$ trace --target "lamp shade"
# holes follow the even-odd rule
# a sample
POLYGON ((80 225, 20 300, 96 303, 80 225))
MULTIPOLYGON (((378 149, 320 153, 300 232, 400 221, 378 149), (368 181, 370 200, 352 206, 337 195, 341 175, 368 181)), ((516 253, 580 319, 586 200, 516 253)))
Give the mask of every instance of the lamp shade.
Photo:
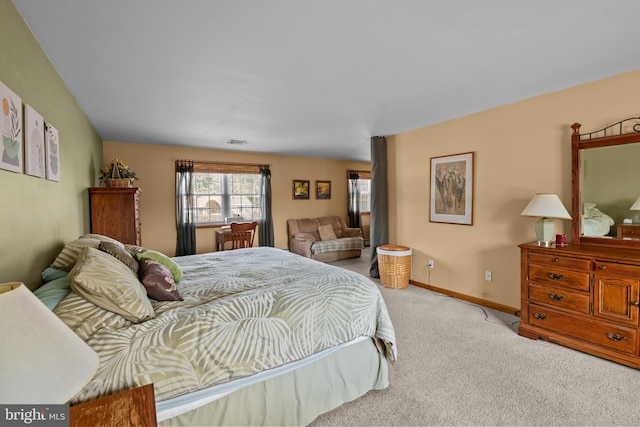
POLYGON ((568 219, 572 219, 570 215, 556 194, 548 194, 538 193, 533 198, 521 213, 522 216, 551 218, 568 219))
POLYGON ((640 196, 633 204, 629 209, 630 210, 640 210, 640 196))
POLYGON ((28 289, 23 283, 0 284, 0 404, 65 404, 86 385, 96 372, 99 360, 98 354, 78 336, 28 289))

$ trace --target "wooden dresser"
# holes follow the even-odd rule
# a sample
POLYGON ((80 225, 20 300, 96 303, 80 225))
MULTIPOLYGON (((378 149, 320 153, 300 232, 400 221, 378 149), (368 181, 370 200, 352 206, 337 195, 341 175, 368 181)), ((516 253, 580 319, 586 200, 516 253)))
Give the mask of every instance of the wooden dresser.
POLYGON ((521 245, 521 321, 518 334, 533 339, 540 338, 636 368, 640 368, 640 327, 639 323, 640 299, 640 251, 632 249, 583 244, 573 244, 563 247, 541 247, 534 242, 521 245))
POLYGON ((123 243, 141 245, 141 225, 139 211, 139 195, 141 191, 139 188, 100 188, 89 188, 91 219, 91 232, 111 237, 123 243))
POLYGON ((617 238, 640 238, 640 224, 616 224, 617 234, 617 238))
POLYGON ((157 427, 156 409, 153 384, 142 386, 82 404, 70 407, 70 427, 157 427))

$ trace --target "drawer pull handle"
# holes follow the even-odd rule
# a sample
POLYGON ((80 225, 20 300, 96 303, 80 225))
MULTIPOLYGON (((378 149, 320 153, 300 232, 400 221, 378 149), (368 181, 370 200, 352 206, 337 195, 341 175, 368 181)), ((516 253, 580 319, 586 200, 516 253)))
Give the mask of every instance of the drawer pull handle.
POLYGON ((555 280, 559 280, 565 278, 563 277, 565 276, 554 273, 548 273, 548 275, 551 279, 555 280))
POLYGON ((534 316, 536 319, 543 320, 547 319, 548 316, 543 314, 537 313, 538 312, 534 313, 534 316))
POLYGON ((627 339, 625 338, 627 337, 616 334, 608 332, 606 334, 608 338, 614 341, 623 341, 627 339))
POLYGON ((639 305, 640 307, 640 302, 638 301, 632 301, 631 300, 630 305, 638 307, 639 305))
POLYGON ((553 300, 558 301, 560 301, 564 299, 564 296, 555 294, 548 294, 548 297, 553 300))
POLYGON ((557 263, 559 262, 559 259, 558 258, 554 258, 553 257, 552 262, 557 263))
POLYGON ((606 265, 601 265, 599 268, 602 270, 606 270, 607 269, 606 265))

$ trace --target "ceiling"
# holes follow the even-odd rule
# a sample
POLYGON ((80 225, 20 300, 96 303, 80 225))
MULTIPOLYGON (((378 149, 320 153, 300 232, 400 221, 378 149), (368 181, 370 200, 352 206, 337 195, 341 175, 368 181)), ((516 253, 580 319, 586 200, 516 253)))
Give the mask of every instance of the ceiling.
POLYGON ((186 146, 369 161, 370 136, 399 133, 639 68, 640 1, 634 0, 190 0, 12 0, 102 140, 186 146), (228 145, 229 140, 248 141, 243 145, 228 145))

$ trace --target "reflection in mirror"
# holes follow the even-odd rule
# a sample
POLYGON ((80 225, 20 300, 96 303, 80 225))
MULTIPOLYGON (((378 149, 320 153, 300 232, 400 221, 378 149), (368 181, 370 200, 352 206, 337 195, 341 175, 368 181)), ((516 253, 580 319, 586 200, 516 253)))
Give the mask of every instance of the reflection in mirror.
POLYGON ((582 150, 581 163, 582 232, 583 236, 596 237, 608 236, 614 238, 617 234, 617 225, 630 220, 634 223, 640 223, 639 212, 630 210, 635 201, 640 197, 640 143, 593 148, 582 150))

